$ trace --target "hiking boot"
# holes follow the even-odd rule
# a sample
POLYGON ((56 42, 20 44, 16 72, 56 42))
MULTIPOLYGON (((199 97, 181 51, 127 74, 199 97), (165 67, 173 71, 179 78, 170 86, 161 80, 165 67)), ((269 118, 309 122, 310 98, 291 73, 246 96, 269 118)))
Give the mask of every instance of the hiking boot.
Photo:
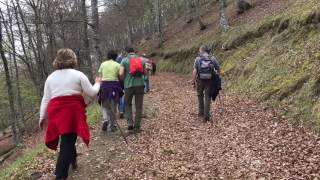
POLYGON ((210 121, 210 117, 205 117, 204 120, 204 122, 209 122, 210 121))
POLYGON ((138 128, 135 127, 134 129, 134 133, 141 133, 142 131, 140 127, 138 128))
POLYGON ((141 131, 142 131, 140 127, 134 127, 133 129, 134 133, 141 133, 141 131))
POLYGON ((111 128, 110 126, 110 132, 116 132, 117 131, 117 127, 116 126, 112 126, 111 128))
POLYGON ((77 159, 75 159, 71 164, 72 169, 75 170, 78 168, 77 161, 77 159))
POLYGON ((119 118, 122 119, 124 118, 124 113, 121 112, 119 115, 119 118))
POLYGON ((132 126, 128 126, 128 131, 133 131, 134 129, 134 127, 132 126))
POLYGON ((107 131, 108 127, 108 121, 104 121, 102 125, 102 131, 107 131))

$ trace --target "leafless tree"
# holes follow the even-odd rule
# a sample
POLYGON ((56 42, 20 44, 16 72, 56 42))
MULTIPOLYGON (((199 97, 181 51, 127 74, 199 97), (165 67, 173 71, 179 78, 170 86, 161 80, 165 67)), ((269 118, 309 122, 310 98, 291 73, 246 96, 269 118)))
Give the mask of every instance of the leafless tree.
MULTIPOLYGON (((5 76, 7 88, 8 98, 9 98, 10 114, 10 119, 11 123, 12 131, 14 135, 14 140, 17 144, 18 140, 17 128, 16 119, 16 110, 14 104, 14 92, 12 84, 12 79, 10 75, 8 62, 7 58, 5 54, 3 34, 2 27, 4 22, 2 18, 0 21, 0 54, 4 68, 5 72, 5 76)), ((0 8, 0 12, 2 15, 2 11, 0 8)))
POLYGON ((100 63, 102 62, 102 55, 100 45, 100 32, 99 19, 98 4, 98 0, 91 0, 92 21, 93 27, 92 25, 93 30, 93 34, 94 46, 95 52, 94 61, 92 62, 96 63, 94 66, 96 69, 97 67, 97 63, 100 63))
POLYGON ((228 31, 229 27, 229 24, 225 14, 225 0, 219 0, 219 8, 220 6, 219 10, 220 20, 220 25, 222 29, 224 32, 228 31))

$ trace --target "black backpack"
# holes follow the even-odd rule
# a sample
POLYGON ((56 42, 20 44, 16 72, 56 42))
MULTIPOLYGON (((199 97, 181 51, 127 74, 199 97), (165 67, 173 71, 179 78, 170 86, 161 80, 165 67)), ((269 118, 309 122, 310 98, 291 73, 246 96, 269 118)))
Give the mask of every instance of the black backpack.
POLYGON ((201 80, 211 80, 215 72, 214 67, 214 61, 209 57, 200 56, 200 58, 197 63, 198 63, 197 66, 198 78, 201 80))

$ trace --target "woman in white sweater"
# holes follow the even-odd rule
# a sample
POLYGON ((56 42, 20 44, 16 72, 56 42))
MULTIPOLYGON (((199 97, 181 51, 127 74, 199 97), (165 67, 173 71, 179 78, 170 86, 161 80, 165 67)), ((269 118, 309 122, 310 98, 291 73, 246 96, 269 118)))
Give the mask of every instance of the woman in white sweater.
POLYGON ((81 72, 74 69, 77 65, 77 59, 75 53, 70 49, 61 49, 57 52, 57 56, 53 63, 53 66, 55 70, 52 74, 50 74, 45 83, 44 92, 40 109, 40 114, 39 127, 42 128, 47 121, 46 137, 45 142, 48 148, 56 150, 60 138, 60 150, 56 165, 56 179, 67 179, 69 166, 76 168, 76 150, 75 143, 78 135, 79 135, 88 146, 90 138, 89 128, 87 124, 85 111, 86 105, 84 101, 83 95, 91 97, 95 97, 99 91, 101 79, 96 78, 96 83, 92 86, 86 75, 81 72))

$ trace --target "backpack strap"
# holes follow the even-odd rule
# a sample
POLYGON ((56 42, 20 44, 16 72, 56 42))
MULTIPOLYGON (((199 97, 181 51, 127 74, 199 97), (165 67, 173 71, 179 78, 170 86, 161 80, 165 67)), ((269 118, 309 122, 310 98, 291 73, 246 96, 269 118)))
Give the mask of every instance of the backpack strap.
POLYGON ((201 62, 201 56, 198 56, 196 59, 196 63, 195 61, 196 65, 197 75, 199 77, 200 70, 201 62))

